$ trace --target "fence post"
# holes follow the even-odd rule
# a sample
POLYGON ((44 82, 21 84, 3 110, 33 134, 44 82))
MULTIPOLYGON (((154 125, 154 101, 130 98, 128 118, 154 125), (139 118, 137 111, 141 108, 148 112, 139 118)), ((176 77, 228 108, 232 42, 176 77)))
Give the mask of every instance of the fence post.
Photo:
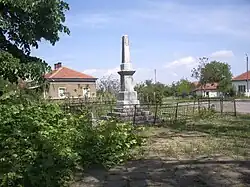
POLYGON ((177 120, 178 116, 178 107, 179 103, 177 102, 176 106, 175 115, 175 122, 177 120))
POLYGON ((156 103, 155 113, 154 117, 154 121, 153 123, 155 126, 156 122, 157 115, 158 109, 158 104, 156 103))
POLYGON ((210 103, 211 105, 210 101, 211 102, 209 97, 208 100, 208 109, 210 109, 210 103))
POLYGON ((220 111, 222 116, 223 112, 223 98, 221 98, 220 101, 220 110, 222 111, 220 111))
POLYGON ((111 115, 113 113, 112 110, 113 110, 112 103, 108 103, 110 104, 110 109, 111 115))
POLYGON ((235 98, 233 101, 234 103, 234 116, 238 116, 237 115, 236 102, 235 98))
POLYGON ((195 112, 195 101, 194 99, 193 106, 193 116, 195 112))
POLYGON ((200 99, 198 97, 198 112, 200 116, 200 99))
POLYGON ((136 117, 137 104, 135 104, 134 107, 134 112, 133 121, 133 125, 135 125, 136 117))

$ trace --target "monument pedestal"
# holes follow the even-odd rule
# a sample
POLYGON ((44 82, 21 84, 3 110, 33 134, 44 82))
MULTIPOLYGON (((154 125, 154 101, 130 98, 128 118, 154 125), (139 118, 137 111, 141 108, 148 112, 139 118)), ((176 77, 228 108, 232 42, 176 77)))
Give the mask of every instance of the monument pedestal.
POLYGON ((136 71, 132 70, 132 66, 130 62, 126 62, 128 63, 122 63, 121 66, 121 71, 117 72, 120 76, 120 85, 121 85, 119 93, 117 99, 117 108, 129 108, 134 105, 139 105, 139 101, 137 98, 137 93, 134 89, 134 86, 133 75, 135 72, 136 71))
POLYGON ((134 89, 134 83, 133 76, 135 72, 135 70, 133 70, 132 65, 130 61, 130 54, 128 36, 126 36, 126 35, 122 37, 122 62, 120 66, 120 70, 118 73, 120 76, 120 90, 117 99, 117 103, 116 107, 113 112, 108 114, 108 116, 117 118, 118 119, 122 121, 133 121, 137 124, 141 123, 145 124, 148 123, 152 123, 157 120, 152 113, 143 109, 140 105, 140 103, 137 97, 137 93, 134 89))

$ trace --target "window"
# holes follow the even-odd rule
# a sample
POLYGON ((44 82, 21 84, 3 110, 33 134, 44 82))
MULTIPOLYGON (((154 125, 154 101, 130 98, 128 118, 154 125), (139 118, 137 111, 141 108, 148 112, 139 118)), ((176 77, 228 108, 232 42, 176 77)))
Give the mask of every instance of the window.
POLYGON ((61 87, 59 88, 58 89, 58 94, 59 98, 65 98, 66 96, 66 88, 61 87))
POLYGON ((246 92, 246 86, 244 85, 239 85, 238 88, 238 92, 242 93, 245 92, 246 92))
POLYGON ((86 97, 90 97, 90 89, 88 88, 84 88, 83 91, 83 96, 86 97))

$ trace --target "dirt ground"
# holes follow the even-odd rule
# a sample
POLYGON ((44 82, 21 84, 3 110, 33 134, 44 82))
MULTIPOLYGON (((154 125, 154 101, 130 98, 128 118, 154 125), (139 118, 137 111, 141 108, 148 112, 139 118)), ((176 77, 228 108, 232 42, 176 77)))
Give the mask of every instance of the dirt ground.
POLYGON ((138 155, 136 159, 128 162, 121 166, 113 168, 108 171, 101 168, 94 168, 83 174, 79 174, 76 181, 71 187, 97 187, 101 186, 114 187, 141 187, 152 186, 175 187, 250 187, 250 138, 249 133, 250 123, 250 119, 232 119, 218 120, 214 119, 210 121, 201 121, 193 123, 177 124, 170 125, 166 127, 150 127, 146 129, 142 135, 147 137, 147 144, 143 149, 143 154, 138 155))

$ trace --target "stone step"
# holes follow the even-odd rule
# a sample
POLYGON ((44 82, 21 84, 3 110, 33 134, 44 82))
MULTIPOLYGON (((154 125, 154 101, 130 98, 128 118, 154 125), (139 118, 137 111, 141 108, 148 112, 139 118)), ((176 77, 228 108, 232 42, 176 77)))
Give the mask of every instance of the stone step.
POLYGON ((154 115, 150 112, 148 111, 144 111, 142 112, 136 112, 136 114, 133 113, 135 112, 111 112, 107 114, 110 116, 135 116, 133 115, 139 116, 143 116, 154 115))
MULTIPOLYGON (((114 112, 125 112, 123 113, 130 112, 134 112, 135 110, 135 108, 114 108, 114 110, 113 108, 114 112)), ((146 111, 142 108, 136 108, 136 112, 141 112, 146 111)))
MULTIPOLYGON (((136 116, 135 120, 134 117, 130 117, 126 116, 128 117, 121 117, 115 118, 119 121, 124 122, 133 122, 131 123, 135 122, 135 124, 153 124, 154 122, 154 120, 156 123, 160 123, 164 121, 163 120, 158 118, 156 118, 156 122, 154 118, 154 116, 149 116, 145 118, 145 116, 136 116)), ((100 119, 103 120, 108 120, 113 118, 110 116, 104 116, 100 119)))
POLYGON ((126 121, 131 120, 129 121, 133 120, 132 121, 136 120, 134 121, 143 120, 154 120, 154 116, 150 115, 151 116, 134 116, 136 117, 132 116, 122 117, 118 117, 119 120, 123 120, 126 121))

